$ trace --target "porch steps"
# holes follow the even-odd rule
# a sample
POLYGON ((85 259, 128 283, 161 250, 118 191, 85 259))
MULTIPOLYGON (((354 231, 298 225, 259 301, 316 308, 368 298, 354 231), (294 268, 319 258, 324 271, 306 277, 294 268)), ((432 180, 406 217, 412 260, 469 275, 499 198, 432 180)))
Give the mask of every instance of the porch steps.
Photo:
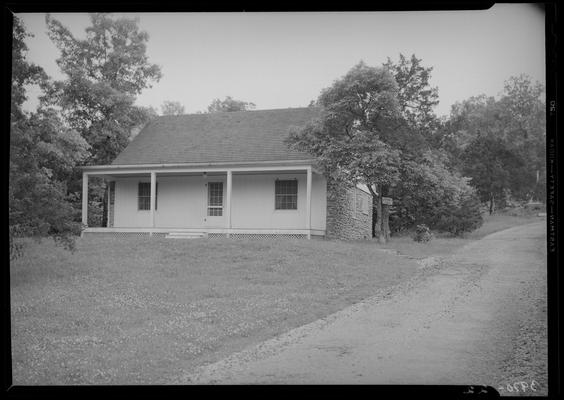
POLYGON ((195 239, 207 237, 205 233, 189 232, 169 232, 165 237, 165 238, 174 239, 195 239))

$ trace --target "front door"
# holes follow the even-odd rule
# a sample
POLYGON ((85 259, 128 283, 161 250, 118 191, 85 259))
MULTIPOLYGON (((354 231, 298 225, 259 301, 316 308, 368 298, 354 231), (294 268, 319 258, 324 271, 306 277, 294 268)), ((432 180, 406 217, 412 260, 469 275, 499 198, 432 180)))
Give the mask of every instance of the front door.
POLYGON ((205 206, 204 213, 204 219, 203 223, 205 227, 212 228, 225 228, 225 212, 224 208, 225 202, 225 183, 223 179, 214 179, 210 177, 209 179, 205 179, 204 184, 205 201, 204 202, 205 206))

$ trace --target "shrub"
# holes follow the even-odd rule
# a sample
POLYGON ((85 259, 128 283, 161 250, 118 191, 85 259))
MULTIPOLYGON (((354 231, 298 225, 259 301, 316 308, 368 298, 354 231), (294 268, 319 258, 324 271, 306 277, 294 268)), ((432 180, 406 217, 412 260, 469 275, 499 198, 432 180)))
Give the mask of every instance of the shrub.
POLYGON ((418 224, 423 224, 438 232, 448 232, 454 235, 459 235, 477 228, 481 225, 482 221, 480 210, 480 203, 474 189, 468 184, 468 179, 448 170, 444 162, 439 155, 427 153, 423 159, 417 162, 409 161, 403 163, 400 169, 401 179, 394 189, 393 197, 395 198, 394 212, 390 217, 390 226, 393 233, 409 230, 418 224))
POLYGON ((426 242, 430 241, 433 237, 433 235, 428 226, 424 224, 421 224, 416 226, 415 233, 413 237, 413 240, 417 242, 426 242))
POLYGON ((461 200, 458 206, 444 210, 437 222, 435 226, 437 230, 441 231, 448 232, 454 236, 460 236, 468 232, 470 232, 480 227, 483 223, 483 219, 481 209, 481 204, 478 198, 472 194, 466 194, 461 200))
POLYGON ((89 201, 88 216, 88 226, 93 227, 105 227, 105 221, 103 221, 103 206, 101 201, 92 200, 89 201))

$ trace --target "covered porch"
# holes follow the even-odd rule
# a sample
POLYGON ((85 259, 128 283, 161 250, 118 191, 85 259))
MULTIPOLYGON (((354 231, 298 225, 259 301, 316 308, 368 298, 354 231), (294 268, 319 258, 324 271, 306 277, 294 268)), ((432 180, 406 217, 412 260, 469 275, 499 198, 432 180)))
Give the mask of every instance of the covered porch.
POLYGON ((89 166, 83 168, 82 213, 82 222, 86 227, 82 233, 158 235, 181 234, 209 237, 225 236, 230 237, 257 236, 277 236, 281 235, 308 238, 325 235, 326 205, 326 181, 311 164, 296 162, 257 162, 245 164, 166 164, 89 166), (104 227, 88 227, 88 185, 90 177, 103 178, 108 184, 108 213, 104 227))

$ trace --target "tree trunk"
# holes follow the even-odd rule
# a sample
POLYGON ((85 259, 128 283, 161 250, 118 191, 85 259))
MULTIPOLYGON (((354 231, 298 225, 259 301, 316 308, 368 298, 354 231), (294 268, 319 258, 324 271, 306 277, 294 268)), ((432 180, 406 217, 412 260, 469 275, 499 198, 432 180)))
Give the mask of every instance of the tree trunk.
POLYGON ((381 201, 382 195, 378 196, 378 201, 379 217, 377 221, 378 228, 378 240, 380 244, 384 244, 386 243, 386 239, 384 227, 384 218, 383 211, 384 213, 384 208, 381 203, 381 201))
POLYGON ((377 186, 378 194, 376 197, 376 209, 377 213, 375 233, 378 238, 379 243, 385 243, 385 240, 383 228, 383 216, 382 197, 379 186, 378 188, 377 186))
POLYGON ((381 194, 377 185, 374 185, 376 192, 373 190, 372 185, 367 185, 372 195, 373 203, 372 231, 373 237, 377 237, 380 243, 384 243, 385 238, 383 237, 382 220, 382 211, 381 194))
MULTIPOLYGON (((389 210, 390 206, 388 205, 382 205, 382 230, 384 239, 384 243, 388 241, 390 237, 389 218, 389 210)), ((386 187, 382 187, 382 189, 380 199, 388 195, 388 188, 386 187)))
POLYGON ((108 209, 109 207, 108 200, 109 182, 107 181, 106 180, 105 185, 104 193, 102 201, 103 208, 101 226, 104 227, 109 227, 108 220, 108 209))
POLYGON ((383 205, 382 208, 382 220, 383 218, 382 225, 382 234, 384 239, 384 243, 388 241, 390 237, 389 218, 389 206, 387 205, 383 205))
POLYGON ((372 204, 373 209, 372 220, 372 238, 376 237, 376 226, 377 220, 376 222, 377 214, 377 206, 376 208, 377 200, 377 196, 373 195, 372 194, 373 206, 372 204))
POLYGON ((491 215, 493 213, 494 209, 494 197, 493 193, 490 193, 490 200, 489 211, 489 215, 491 215))
POLYGON ((534 191, 532 196, 532 200, 538 200, 537 195, 538 188, 539 186, 540 175, 540 171, 538 168, 536 171, 536 181, 534 191))
POLYGON ((382 193, 382 186, 376 186, 377 192, 378 190, 378 195, 376 201, 377 214, 376 227, 376 232, 378 239, 379 243, 382 244, 386 243, 385 234, 383 226, 384 216, 383 216, 382 193))

